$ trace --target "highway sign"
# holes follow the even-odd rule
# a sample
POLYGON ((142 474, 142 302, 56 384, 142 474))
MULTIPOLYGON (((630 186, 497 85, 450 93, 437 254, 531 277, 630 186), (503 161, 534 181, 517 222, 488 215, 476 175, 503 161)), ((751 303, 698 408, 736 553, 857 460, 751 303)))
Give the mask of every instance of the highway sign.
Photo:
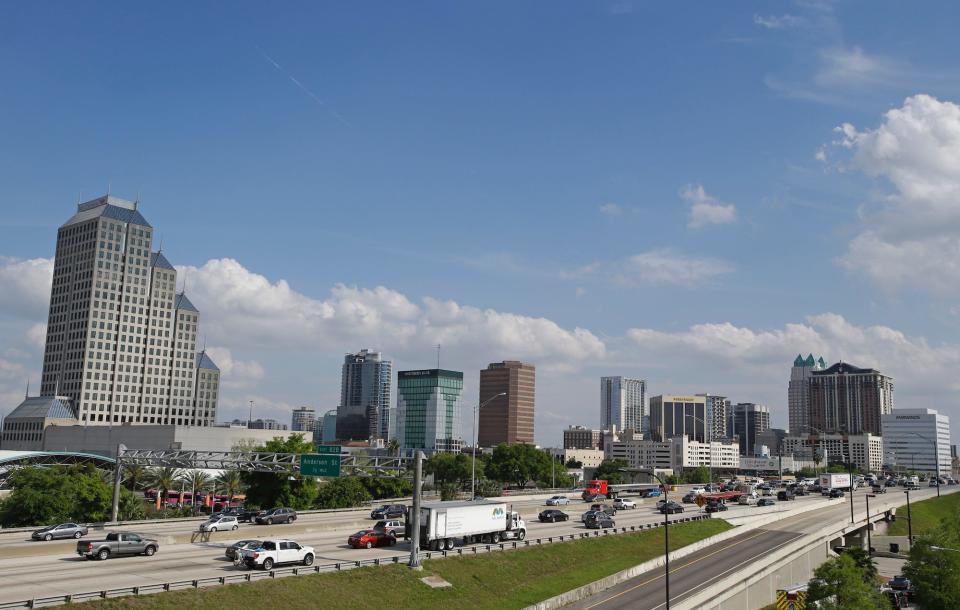
POLYGON ((341 446, 325 445, 319 445, 316 449, 318 454, 335 454, 339 455, 341 452, 341 446))
POLYGON ((340 477, 340 457, 339 452, 335 454, 326 453, 322 454, 302 454, 300 457, 300 472, 303 476, 336 477, 340 477))
POLYGON ((697 495, 695 499, 695 503, 699 506, 698 507, 702 508, 707 502, 706 498, 701 494, 702 495, 697 495))

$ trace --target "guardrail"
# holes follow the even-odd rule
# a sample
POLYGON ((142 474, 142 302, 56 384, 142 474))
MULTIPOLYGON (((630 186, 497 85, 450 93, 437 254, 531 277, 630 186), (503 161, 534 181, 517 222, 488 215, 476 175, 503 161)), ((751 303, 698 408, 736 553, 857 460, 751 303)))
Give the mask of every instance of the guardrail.
MULTIPOLYGON (((268 571, 249 571, 235 575, 212 577, 110 589, 73 594, 40 597, 12 602, 0 602, 0 610, 49 607, 69 603, 151 594, 163 592, 193 589, 302 575, 336 572, 368 566, 376 566, 406 562, 408 554, 391 557, 352 561, 346 561, 320 565, 278 568, 268 571)), ((653 523, 544 537, 519 541, 509 541, 496 544, 482 544, 441 551, 425 551, 420 553, 420 559, 425 560, 459 556, 468 556, 599 537, 637 532, 663 527, 662 522, 653 523)), ((705 520, 712 518, 710 514, 671 519, 671 524, 705 520)))

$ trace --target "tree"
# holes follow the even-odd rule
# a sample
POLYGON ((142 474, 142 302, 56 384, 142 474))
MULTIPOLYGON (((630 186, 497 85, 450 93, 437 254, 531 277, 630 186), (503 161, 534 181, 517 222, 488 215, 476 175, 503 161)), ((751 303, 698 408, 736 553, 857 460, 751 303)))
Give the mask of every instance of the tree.
POLYGON ((566 463, 564 467, 574 469, 578 469, 582 468, 582 462, 571 458, 566 463))
POLYGON ((814 579, 810 581, 808 600, 819 602, 818 608, 833 610, 877 610, 889 608, 889 603, 879 592, 876 584, 868 580, 868 576, 858 565, 854 558, 848 552, 837 557, 830 559, 815 570, 814 579))
POLYGON ((144 505, 142 498, 126 488, 122 487, 118 507, 118 520, 123 521, 131 521, 144 519, 146 517, 144 505))
POLYGON ((371 495, 361 482, 358 477, 344 477, 333 479, 326 483, 320 485, 317 490, 315 504, 317 508, 324 509, 349 508, 361 505, 366 502, 371 500, 371 495))
POLYGON ((109 520, 112 504, 112 490, 92 465, 43 468, 30 467, 21 469, 11 474, 7 484, 14 489, 0 506, 0 523, 5 527, 32 526, 67 521, 100 522, 109 520))
POLYGON ((624 478, 624 473, 620 471, 629 467, 628 463, 622 459, 604 459, 594 473, 594 479, 605 480, 610 484, 619 484, 623 482, 624 478))
POLYGON ((952 514, 941 520, 940 528, 926 534, 915 540, 910 552, 910 559, 904 567, 903 572, 917 588, 918 601, 923 608, 941 608, 945 610, 960 610, 960 552, 938 549, 960 549, 960 514, 952 514))
POLYGON ((150 469, 141 465, 126 465, 123 469, 123 481, 129 491, 136 491, 138 487, 141 487, 145 481, 149 479, 150 469))
POLYGON ((373 499, 396 498, 408 496, 412 493, 413 486, 411 481, 407 479, 395 478, 367 477, 358 477, 361 483, 366 489, 373 499))
POLYGON ((166 510, 168 492, 179 487, 178 482, 181 477, 181 470, 170 467, 152 469, 147 475, 148 485, 157 490, 158 495, 161 499, 161 506, 166 510))
POLYGON ((511 444, 502 443, 495 448, 487 468, 487 473, 492 477, 502 482, 513 483, 520 487, 525 486, 528 481, 549 479, 551 470, 551 457, 545 452, 529 444, 511 444))
MULTIPOLYGON (((423 468, 426 474, 433 475, 435 484, 439 488, 446 484, 454 484, 463 489, 471 482, 473 457, 465 454, 437 453, 425 460, 423 468)), ((482 478, 484 474, 484 466, 482 460, 477 460, 476 469, 476 478, 482 478)))
POLYGON ((231 500, 244 489, 242 478, 239 470, 232 469, 222 471, 216 479, 216 487, 226 495, 231 500))
MULTIPOLYGON (((243 472, 240 477, 247 488, 247 500, 252 506, 265 507, 273 507, 282 506, 297 509, 306 509, 312 506, 316 500, 318 491, 316 481, 311 477, 303 477, 299 473, 295 475, 260 472, 243 472)), ((314 448, 313 443, 305 441, 302 434, 293 434, 288 439, 275 438, 254 450, 256 451, 274 453, 291 453, 300 454, 313 452, 314 448)))
POLYGON ((684 481, 687 483, 706 483, 710 482, 710 472, 708 468, 703 466, 698 466, 683 476, 684 481))
POLYGON ((189 490, 195 496, 191 498, 190 508, 192 513, 196 511, 197 505, 195 494, 203 492, 210 488, 213 481, 211 476, 206 472, 202 470, 187 470, 180 475, 184 490, 189 490))
POLYGON ((399 456, 401 446, 398 440, 394 438, 389 441, 387 445, 387 448, 390 453, 395 456, 399 456))

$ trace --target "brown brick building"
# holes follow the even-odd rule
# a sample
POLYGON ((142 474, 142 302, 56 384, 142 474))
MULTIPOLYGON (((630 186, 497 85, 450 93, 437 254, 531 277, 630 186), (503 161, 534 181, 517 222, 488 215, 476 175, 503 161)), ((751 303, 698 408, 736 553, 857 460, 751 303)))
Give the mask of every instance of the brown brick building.
POLYGON ((535 373, 535 366, 517 361, 506 361, 498 363, 492 363, 480 373, 479 400, 481 404, 500 393, 507 395, 495 398, 479 410, 478 443, 479 447, 492 447, 502 443, 534 443, 535 373))

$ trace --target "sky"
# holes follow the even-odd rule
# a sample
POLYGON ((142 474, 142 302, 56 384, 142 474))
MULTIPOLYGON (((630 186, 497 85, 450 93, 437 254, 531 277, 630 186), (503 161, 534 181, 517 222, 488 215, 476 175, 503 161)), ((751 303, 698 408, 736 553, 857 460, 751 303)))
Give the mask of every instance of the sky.
POLYGON ((960 40, 948 26, 960 17, 956 3, 842 2, 676 3, 617 1, 264 3, 4 3, 0 13, 0 414, 16 408, 28 383, 39 384, 56 229, 74 213, 76 204, 107 193, 136 200, 201 313, 200 335, 224 373, 218 419, 245 418, 252 399, 256 416, 289 421, 291 409, 307 404, 323 412, 338 405, 343 354, 365 348, 380 350, 401 370, 436 366, 438 343, 442 367, 465 372, 465 413, 477 402, 479 370, 491 362, 518 358, 536 365, 536 441, 558 447, 566 425, 599 426, 600 376, 621 375, 646 379, 648 394, 705 392, 769 406, 776 426, 786 426, 789 368, 798 352, 877 369, 894 378, 896 408, 932 407, 951 416, 959 439, 960 306, 960 40))

